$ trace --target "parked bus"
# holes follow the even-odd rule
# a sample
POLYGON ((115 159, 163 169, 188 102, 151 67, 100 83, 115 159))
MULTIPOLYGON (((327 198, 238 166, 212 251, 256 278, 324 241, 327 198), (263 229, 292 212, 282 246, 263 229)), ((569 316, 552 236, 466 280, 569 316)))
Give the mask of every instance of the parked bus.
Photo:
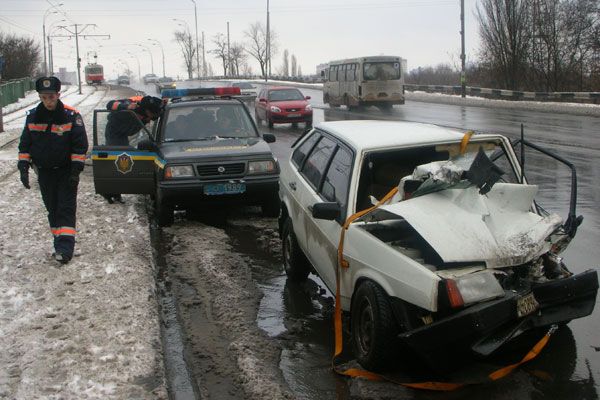
POLYGON ((104 82, 103 66, 99 64, 89 64, 85 66, 85 80, 88 85, 96 84, 100 84, 104 82))
POLYGON ((376 106, 383 110, 390 110, 394 104, 404 104, 404 77, 406 60, 396 56, 371 56, 334 61, 330 62, 328 68, 321 73, 325 80, 323 87, 323 101, 333 107, 344 105, 350 110, 363 106, 376 106))

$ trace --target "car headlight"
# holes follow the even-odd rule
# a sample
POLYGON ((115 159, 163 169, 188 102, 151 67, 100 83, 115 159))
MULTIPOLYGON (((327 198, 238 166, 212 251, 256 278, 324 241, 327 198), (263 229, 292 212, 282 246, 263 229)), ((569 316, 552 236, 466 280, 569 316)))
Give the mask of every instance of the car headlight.
POLYGON ((271 112, 281 112, 281 109, 280 108, 275 106, 271 106, 271 112))
POLYGON ((504 296, 505 292, 491 271, 486 270, 461 276, 454 279, 456 285, 465 305, 469 305, 486 300, 504 296))
POLYGON ((250 161, 248 164, 248 173, 250 174, 271 173, 276 172, 275 163, 272 159, 267 161, 250 161))
POLYGON ((165 169, 165 179, 179 178, 188 177, 193 177, 194 175, 193 167, 190 165, 181 165, 177 166, 167 166, 165 169))
POLYGON ((309 103, 305 108, 305 111, 312 111, 312 107, 309 103))

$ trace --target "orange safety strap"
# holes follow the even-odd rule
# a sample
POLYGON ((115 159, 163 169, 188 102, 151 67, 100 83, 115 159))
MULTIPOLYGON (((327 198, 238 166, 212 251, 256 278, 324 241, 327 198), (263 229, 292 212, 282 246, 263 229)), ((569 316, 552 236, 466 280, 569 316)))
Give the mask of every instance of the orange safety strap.
MULTIPOLYGON (((348 263, 343 257, 343 249, 345 233, 349 226, 352 222, 376 209, 385 203, 390 199, 399 191, 396 186, 382 198, 378 203, 371 207, 356 213, 347 218, 342 227, 341 231, 337 257, 336 280, 335 308, 334 315, 335 350, 332 360, 332 367, 335 372, 341 375, 352 377, 360 377, 375 381, 388 381, 406 387, 416 389, 436 391, 452 391, 468 385, 479 384, 485 382, 454 383, 450 382, 437 382, 433 381, 412 383, 406 382, 400 382, 385 376, 381 375, 365 370, 353 368, 345 370, 341 370, 335 363, 337 357, 342 353, 343 347, 341 307, 340 280, 341 269, 350 267, 348 263)), ((537 356, 545 346, 557 327, 554 324, 549 330, 522 359, 518 362, 502 368, 487 375, 491 382, 502 378, 506 376, 519 366, 531 360, 537 356)), ((461 153, 465 149, 473 132, 470 131, 465 134, 461 143, 461 153)))
POLYGON ((30 154, 28 153, 19 153, 18 158, 20 160, 30 160, 30 154))
POLYGON ((464 154, 466 152, 467 146, 470 140, 474 133, 473 131, 467 131, 464 135, 461 141, 460 148, 460 154, 464 154))

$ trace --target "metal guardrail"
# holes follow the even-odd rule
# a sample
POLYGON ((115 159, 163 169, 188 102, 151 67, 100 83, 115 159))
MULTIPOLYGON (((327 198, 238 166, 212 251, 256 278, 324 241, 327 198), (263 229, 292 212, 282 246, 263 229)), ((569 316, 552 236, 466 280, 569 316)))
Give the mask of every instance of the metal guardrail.
POLYGON ((35 89, 35 82, 30 78, 24 78, 8 81, 0 84, 0 107, 3 107, 7 105, 18 101, 19 98, 24 98, 26 92, 35 89))
MULTIPOLYGON (((474 96, 494 98, 507 98, 513 100, 535 100, 542 101, 547 100, 558 101, 581 100, 594 103, 600 103, 600 92, 532 92, 473 87, 466 86, 466 91, 467 95, 474 96)), ((461 86, 427 85, 404 84, 404 89, 410 91, 420 91, 445 93, 461 95, 461 86)))

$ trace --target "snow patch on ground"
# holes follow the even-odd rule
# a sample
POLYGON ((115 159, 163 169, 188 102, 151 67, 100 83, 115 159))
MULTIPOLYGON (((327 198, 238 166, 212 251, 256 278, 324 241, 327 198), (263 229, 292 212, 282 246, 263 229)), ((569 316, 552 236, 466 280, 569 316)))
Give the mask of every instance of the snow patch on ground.
MULTIPOLYGON (((155 287, 155 274, 150 245, 148 226, 142 196, 124 196, 127 203, 110 205, 94 192, 91 167, 86 168, 82 174, 78 195, 78 233, 75 258, 63 267, 51 258, 52 240, 35 173, 30 171, 31 191, 22 187, 16 167, 17 142, 5 150, 13 154, 13 160, 0 161, 0 206, 3 210, 0 220, 4 228, 0 234, 0 398, 21 399, 96 399, 167 398, 155 287)), ((90 110, 103 99, 105 92, 95 90, 87 97, 78 95, 64 102, 83 100, 81 110, 90 136, 92 130, 90 110)))

